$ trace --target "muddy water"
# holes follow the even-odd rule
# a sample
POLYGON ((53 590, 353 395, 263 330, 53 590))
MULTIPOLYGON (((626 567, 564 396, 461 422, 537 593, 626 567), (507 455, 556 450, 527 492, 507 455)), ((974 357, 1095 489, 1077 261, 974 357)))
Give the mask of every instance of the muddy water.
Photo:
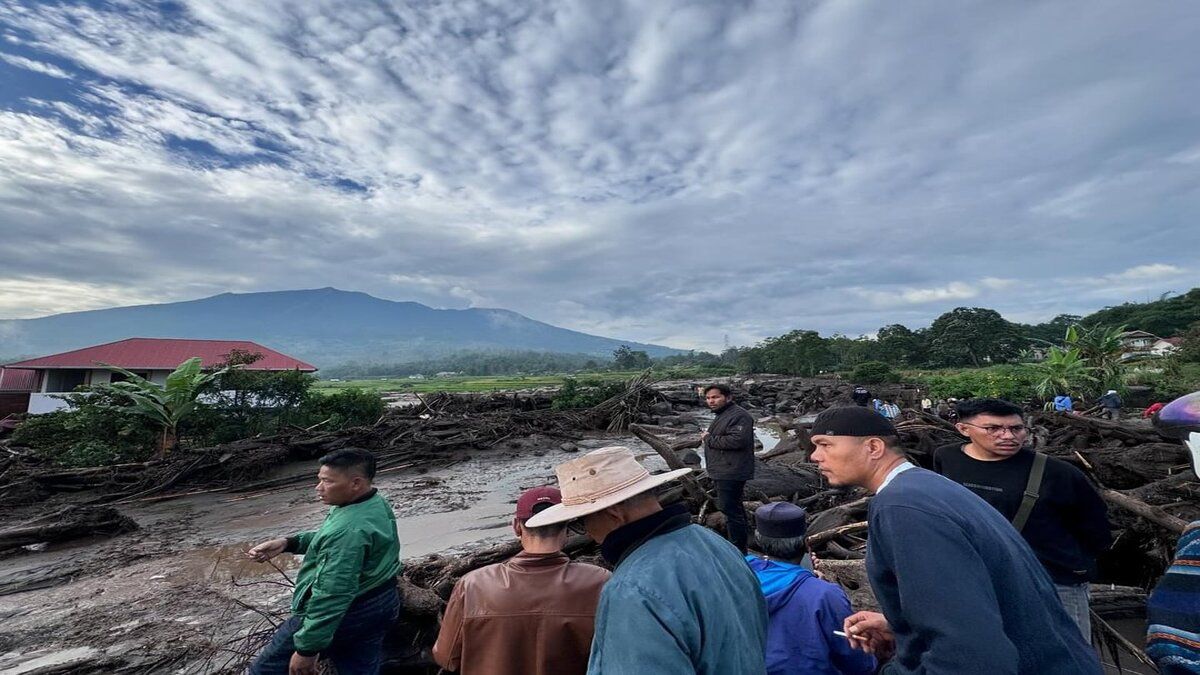
MULTIPOLYGON (((301 559, 285 554, 274 560, 279 569, 246 560, 243 554, 255 542, 318 527, 327 509, 317 500, 312 485, 303 485, 253 497, 215 493, 162 502, 125 505, 120 509, 139 524, 139 531, 115 538, 80 541, 0 559, 0 594, 8 583, 38 581, 48 587, 0 596, 0 673, 25 672, 48 665, 192 646, 199 648, 246 634, 261 617, 235 604, 234 599, 257 607, 285 611, 291 591, 283 574, 293 575, 301 559)), ((511 539, 510 521, 516 498, 523 489, 554 482, 553 466, 602 445, 627 445, 653 469, 665 468, 656 453, 635 438, 622 436, 581 440, 577 453, 563 451, 554 440, 541 447, 486 452, 449 467, 422 474, 407 470, 378 475, 376 485, 395 508, 403 556, 408 559, 511 539)), ((205 672, 213 666, 199 658, 179 672, 205 672)), ((280 467, 280 476, 316 470, 315 465, 280 467)))

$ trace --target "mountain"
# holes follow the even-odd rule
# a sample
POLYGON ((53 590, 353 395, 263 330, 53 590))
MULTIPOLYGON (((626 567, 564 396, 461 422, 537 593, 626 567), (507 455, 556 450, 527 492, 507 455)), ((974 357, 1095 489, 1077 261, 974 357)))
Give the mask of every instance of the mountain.
POLYGON ((561 328, 503 309, 435 309, 419 303, 388 301, 364 293, 325 288, 321 289, 236 294, 226 293, 198 300, 67 313, 33 319, 0 320, 0 357, 49 354, 132 337, 166 337, 204 339, 248 339, 322 367, 353 361, 396 363, 440 356, 462 351, 529 350, 607 356, 622 344, 657 357, 681 352, 668 347, 618 340, 561 328))

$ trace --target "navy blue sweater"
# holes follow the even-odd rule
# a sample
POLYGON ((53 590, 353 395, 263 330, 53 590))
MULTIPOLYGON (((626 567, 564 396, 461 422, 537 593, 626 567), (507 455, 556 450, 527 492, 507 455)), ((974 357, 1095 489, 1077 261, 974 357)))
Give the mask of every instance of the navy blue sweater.
POLYGON ((896 636, 897 653, 881 672, 891 674, 959 675, 966 673, 1012 674, 1099 675, 1102 671, 1097 656, 1063 608, 1048 574, 1020 535, 993 507, 959 484, 930 471, 914 468, 900 474, 870 502, 867 568, 872 588, 896 636))

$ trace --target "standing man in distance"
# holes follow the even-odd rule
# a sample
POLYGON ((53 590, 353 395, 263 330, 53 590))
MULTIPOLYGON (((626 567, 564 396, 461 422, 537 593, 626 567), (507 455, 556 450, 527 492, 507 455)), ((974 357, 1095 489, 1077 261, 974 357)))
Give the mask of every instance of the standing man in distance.
POLYGON ((855 404, 861 407, 866 407, 871 400, 872 397, 870 391, 862 385, 857 385, 852 389, 851 398, 855 404))
POLYGON ((305 556, 295 581, 291 617, 277 629, 271 641, 250 666, 249 675, 317 675, 319 653, 333 662, 341 675, 376 675, 381 665, 383 639, 400 612, 396 578, 400 570, 400 550, 394 513, 390 505, 372 485, 376 465, 373 453, 357 448, 343 448, 321 457, 316 491, 322 502, 332 507, 319 529, 261 543, 246 552, 251 559, 264 562, 285 551, 305 556))
POLYGON ((546 509, 527 521, 528 527, 541 527, 578 519, 589 536, 600 545, 602 555, 615 571, 601 593, 587 674, 593 675, 765 675, 764 654, 767 625, 767 608, 756 577, 734 547, 711 531, 691 522, 691 514, 684 503, 663 507, 653 489, 690 472, 687 468, 652 476, 626 447, 602 448, 555 467, 564 502, 546 509))
POLYGON ((601 567, 572 561, 562 551, 568 537, 567 522, 557 523, 538 528, 528 527, 528 520, 541 511, 562 501, 559 489, 552 487, 538 487, 525 491, 518 500, 512 527, 522 546, 522 552, 507 561, 480 568, 462 577, 454 588, 443 617, 440 632, 432 651, 434 659, 443 669, 468 675, 585 675, 594 631, 595 614, 602 587, 611 575, 601 567))
POLYGON ((1020 406, 998 399, 971 399, 962 401, 957 406, 959 418, 955 428, 970 441, 936 448, 933 457, 933 470, 966 487, 990 504, 1020 532, 1050 576, 1065 607, 1086 639, 1090 640, 1089 583, 1095 576, 1097 556, 1113 544, 1105 503, 1083 473, 1065 461, 1044 455, 1026 447, 1029 430, 1020 406))
POLYGON ((1026 543, 997 511, 965 488, 933 472, 915 467, 905 459, 894 426, 887 420, 861 407, 827 409, 813 422, 813 459, 832 486, 859 486, 876 493, 868 508, 867 574, 883 613, 860 612, 845 619, 845 630, 851 642, 883 658, 892 657, 880 672, 891 675, 960 675, 968 672, 995 675, 1099 675, 1102 671, 1096 653, 1080 634, 1058 600, 1051 580, 1026 543))
POLYGON ((1102 396, 1097 399, 1097 403, 1102 409, 1102 415, 1106 418, 1114 421, 1120 419, 1120 413, 1123 402, 1120 396, 1116 390, 1110 389, 1102 396))
POLYGON ((715 417, 702 436, 708 475, 713 479, 719 509, 725 516, 728 539, 745 555, 748 544, 748 523, 743 501, 743 495, 746 482, 754 477, 754 420, 748 412, 733 402, 730 386, 723 384, 711 384, 704 390, 707 407, 715 413, 715 417))

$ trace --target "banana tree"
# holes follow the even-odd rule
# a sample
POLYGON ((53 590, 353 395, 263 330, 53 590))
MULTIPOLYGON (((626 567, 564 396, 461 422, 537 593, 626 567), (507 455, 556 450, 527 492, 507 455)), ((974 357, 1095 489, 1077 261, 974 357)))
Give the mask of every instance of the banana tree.
POLYGON ((126 379, 103 386, 126 397, 131 402, 130 411, 149 418, 162 427, 162 434, 159 456, 164 456, 178 444, 178 425, 197 408, 198 397, 206 385, 229 371, 230 367, 207 373, 202 371, 200 358, 194 357, 181 364, 167 376, 165 385, 160 385, 122 368, 105 364, 100 364, 112 372, 120 374, 126 379))
POLYGON ((1094 381, 1099 385, 1097 389, 1116 388, 1121 384, 1124 371, 1122 356, 1125 350, 1121 335, 1126 330, 1126 326, 1109 326, 1099 325, 1086 327, 1076 324, 1068 328, 1064 341, 1067 347, 1078 351, 1079 355, 1091 369, 1094 381))
POLYGON ((1078 350, 1073 348, 1067 349, 1055 346, 1049 349, 1045 360, 1027 366, 1038 378, 1034 384, 1035 391, 1040 398, 1048 400, 1059 394, 1067 394, 1078 391, 1084 387, 1094 384, 1098 379, 1092 375, 1093 368, 1089 366, 1078 350))

